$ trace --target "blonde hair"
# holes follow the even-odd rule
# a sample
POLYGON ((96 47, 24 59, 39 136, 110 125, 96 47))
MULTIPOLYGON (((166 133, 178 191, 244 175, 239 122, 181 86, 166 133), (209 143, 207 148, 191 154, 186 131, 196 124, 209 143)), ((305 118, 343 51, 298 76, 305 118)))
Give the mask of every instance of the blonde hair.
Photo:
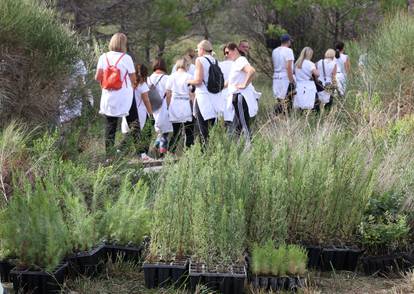
POLYGON ((112 36, 108 46, 109 50, 110 51, 123 52, 127 52, 127 38, 125 34, 121 33, 117 33, 112 36))
POLYGON ((334 49, 328 49, 325 53, 325 58, 328 59, 334 59, 335 57, 336 52, 335 51, 334 49))
POLYGON ((176 61, 176 70, 180 69, 184 69, 186 72, 188 69, 190 64, 189 63, 188 59, 186 58, 181 58, 176 61))
POLYGON ((302 65, 305 59, 310 60, 312 59, 313 54, 313 50, 309 47, 305 47, 301 52, 301 53, 295 65, 298 69, 301 69, 302 67, 302 65))
POLYGON ((206 52, 211 53, 213 50, 212 44, 207 40, 204 40, 200 42, 197 46, 199 48, 201 48, 205 50, 206 52))

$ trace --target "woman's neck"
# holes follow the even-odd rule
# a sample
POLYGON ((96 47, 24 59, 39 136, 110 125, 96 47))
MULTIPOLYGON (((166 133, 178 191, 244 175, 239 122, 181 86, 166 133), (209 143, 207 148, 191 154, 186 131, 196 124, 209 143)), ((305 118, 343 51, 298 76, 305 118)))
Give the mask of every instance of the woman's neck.
POLYGON ((154 73, 159 74, 165 74, 165 72, 161 70, 158 69, 154 71, 154 73))

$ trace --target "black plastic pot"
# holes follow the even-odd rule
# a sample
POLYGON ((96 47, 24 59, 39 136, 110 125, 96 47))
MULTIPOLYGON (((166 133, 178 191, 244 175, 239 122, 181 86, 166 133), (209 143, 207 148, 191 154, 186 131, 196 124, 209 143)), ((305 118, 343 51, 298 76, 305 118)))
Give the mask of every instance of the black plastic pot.
POLYGON ((264 276, 252 276, 251 282, 254 288, 266 291, 271 290, 274 292, 283 291, 291 291, 296 292, 299 288, 303 288, 305 285, 305 278, 301 277, 286 277, 264 276))
POLYGON ((11 281, 10 276, 10 271, 14 268, 14 264, 13 264, 6 260, 1 261, 0 259, 0 282, 6 283, 11 281))
POLYGON ((390 254, 392 255, 376 256, 369 256, 361 258, 361 262, 362 262, 364 273, 368 275, 379 274, 393 273, 397 273, 403 270, 403 259, 401 254, 390 254))
POLYGON ((65 277, 68 267, 68 263, 63 263, 56 268, 52 273, 48 273, 44 271, 40 271, 20 270, 15 268, 10 272, 10 276, 13 283, 13 288, 16 293, 25 293, 42 294, 61 293, 61 285, 63 285, 65 277))
POLYGON ((343 269, 347 271, 355 271, 357 267, 358 261, 363 251, 357 248, 348 248, 348 250, 346 260, 343 269))
POLYGON ((327 247, 329 248, 324 248, 322 249, 321 258, 321 270, 324 271, 329 271, 333 269, 335 269, 334 266, 336 263, 337 262, 333 259, 335 258, 336 248, 332 247, 327 247))
POLYGON ((91 250, 77 253, 71 256, 67 259, 69 263, 70 271, 73 274, 78 274, 85 275, 91 277, 95 276, 102 271, 105 265, 106 258, 106 250, 105 245, 101 244, 91 250))
POLYGON ((319 269, 321 265, 321 258, 322 248, 319 246, 306 246, 306 247, 308 254, 308 263, 307 267, 310 268, 319 269))
POLYGON ((119 258, 124 261, 140 262, 142 259, 143 246, 142 245, 136 246, 126 246, 115 244, 105 244, 105 248, 107 257, 112 260, 113 263, 115 263, 117 259, 118 258, 119 258))
POLYGON ((186 275, 188 272, 188 266, 189 262, 187 258, 182 260, 178 260, 171 262, 166 263, 164 262, 150 263, 144 262, 142 267, 144 271, 145 284, 147 288, 153 288, 171 286, 169 285, 181 286, 185 281, 186 275))
POLYGON ((230 267, 228 271, 222 272, 216 269, 209 269, 203 264, 190 262, 189 276, 190 280, 190 288, 193 293, 196 289, 198 284, 202 284, 206 286, 213 291, 218 291, 224 294, 237 294, 244 293, 244 285, 247 275, 245 266, 234 266, 230 267))

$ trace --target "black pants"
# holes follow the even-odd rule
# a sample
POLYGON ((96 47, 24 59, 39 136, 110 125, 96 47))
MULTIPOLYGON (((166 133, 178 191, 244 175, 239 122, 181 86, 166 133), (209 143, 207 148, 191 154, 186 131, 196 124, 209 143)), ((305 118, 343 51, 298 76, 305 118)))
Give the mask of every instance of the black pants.
POLYGON ((195 108, 196 123, 200 134, 201 142, 204 146, 206 144, 208 140, 209 130, 214 124, 215 122, 215 118, 206 120, 203 117, 199 109, 199 107, 197 101, 196 101, 194 106, 195 108))
POLYGON ((105 147, 106 153, 107 155, 112 153, 114 148, 115 140, 115 136, 119 118, 117 117, 105 116, 106 120, 105 131, 105 147))
POLYGON ((141 135, 139 118, 135 99, 135 94, 133 99, 131 107, 129 111, 129 115, 126 118, 127 123, 130 130, 128 134, 126 135, 121 143, 121 148, 125 147, 128 140, 132 140, 134 144, 137 153, 138 151, 139 153, 139 143, 141 135))
POLYGON ((171 146, 170 150, 171 152, 175 152, 179 141, 181 137, 182 130, 184 127, 185 135, 185 145, 187 148, 194 144, 194 127, 193 122, 186 122, 184 123, 173 123, 173 133, 170 143, 171 141, 171 146))
POLYGON ((233 129, 235 133, 239 136, 243 133, 248 141, 250 141, 251 137, 250 124, 250 119, 248 106, 246 101, 242 94, 234 94, 233 97, 233 104, 235 111, 235 115, 233 123, 233 129))

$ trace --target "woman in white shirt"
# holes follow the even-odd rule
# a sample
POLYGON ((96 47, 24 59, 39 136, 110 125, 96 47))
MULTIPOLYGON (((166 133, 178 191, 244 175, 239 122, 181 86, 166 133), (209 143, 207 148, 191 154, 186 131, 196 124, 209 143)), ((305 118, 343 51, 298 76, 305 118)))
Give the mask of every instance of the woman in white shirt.
POLYGON ((318 98, 320 102, 322 107, 326 104, 330 102, 331 98, 333 86, 336 85, 336 77, 337 65, 335 59, 335 50, 331 49, 328 49, 325 54, 325 58, 320 60, 316 65, 317 69, 320 74, 319 79, 322 83, 326 90, 318 92, 318 98))
POLYGON ((345 44, 342 42, 338 42, 336 45, 336 52, 337 74, 336 76, 337 80, 337 85, 340 95, 344 96, 346 91, 346 88, 347 76, 350 71, 350 63, 348 55, 344 54, 345 44))
POLYGON ((173 128, 171 122, 169 121, 166 97, 166 86, 168 78, 167 72, 166 65, 165 61, 161 58, 157 58, 153 64, 153 73, 148 79, 148 86, 154 85, 163 101, 162 106, 158 110, 154 111, 155 129, 158 134, 155 146, 159 148, 159 152, 162 154, 167 152, 168 148, 168 133, 172 132, 173 128))
POLYGON ((122 123, 122 133, 130 133, 132 137, 135 144, 136 152, 140 155, 141 159, 146 160, 152 159, 146 154, 148 151, 148 146, 144 146, 139 142, 142 138, 142 131, 145 125, 148 115, 151 116, 153 115, 151 104, 148 96, 149 88, 147 84, 148 71, 147 67, 143 64, 137 64, 136 67, 137 86, 134 90, 134 98, 130 112, 128 116, 123 118, 122 123))
POLYGON ((319 73, 315 65, 311 60, 313 55, 313 50, 309 47, 305 47, 302 51, 299 58, 295 64, 295 74, 297 86, 297 93, 295 97, 294 96, 293 108, 298 109, 305 109, 309 110, 314 108, 316 93, 316 88, 315 84, 314 79, 319 77, 319 73))
POLYGON ((197 45, 198 55, 199 56, 196 60, 195 65, 196 66, 195 70, 194 79, 188 80, 188 84, 196 86, 195 95, 194 114, 203 144, 206 144, 208 139, 209 130, 214 124, 217 117, 220 112, 220 99, 221 93, 214 94, 209 92, 206 86, 207 82, 208 84, 210 63, 218 62, 212 56, 213 47, 209 41, 203 40, 197 45))
POLYGON ((191 93, 191 89, 188 85, 187 81, 191 79, 192 75, 188 72, 190 64, 186 59, 182 58, 177 61, 175 66, 176 70, 173 74, 169 76, 166 87, 166 96, 170 121, 173 126, 173 135, 171 139, 170 151, 175 152, 183 127, 185 132, 185 145, 187 148, 194 144, 193 120, 191 102, 194 98, 194 94, 191 93))
POLYGON ((111 154, 114 150, 115 136, 119 118, 121 118, 129 114, 133 98, 133 90, 136 83, 135 68, 131 57, 126 53, 127 49, 127 37, 121 33, 117 33, 111 37, 109 45, 109 51, 100 56, 97 67, 95 79, 101 83, 102 90, 99 113, 103 115, 106 119, 105 146, 107 155, 111 154), (105 89, 104 85, 107 81, 105 80, 104 73, 107 72, 110 66, 115 66, 120 72, 120 77, 122 84, 121 88, 117 89, 105 89))
MULTIPOLYGON (((233 122, 234 113, 233 112, 228 106, 226 102, 229 94, 228 89, 228 87, 225 87, 222 91, 222 96, 221 101, 222 105, 220 106, 222 115, 224 120, 226 122, 226 126, 233 122)), ((228 81, 231 68, 233 62, 229 57, 229 52, 228 45, 226 45, 223 49, 223 53, 225 57, 224 61, 219 62, 219 66, 223 74, 225 84, 228 84, 228 81)))
POLYGON ((227 45, 229 59, 230 58, 233 62, 229 75, 228 82, 229 100, 230 98, 234 111, 234 130, 239 134, 244 133, 247 140, 249 142, 251 138, 250 125, 250 118, 255 117, 258 111, 258 104, 257 100, 259 97, 251 83, 255 74, 255 69, 251 66, 246 58, 240 54, 238 47, 234 42, 227 45))

